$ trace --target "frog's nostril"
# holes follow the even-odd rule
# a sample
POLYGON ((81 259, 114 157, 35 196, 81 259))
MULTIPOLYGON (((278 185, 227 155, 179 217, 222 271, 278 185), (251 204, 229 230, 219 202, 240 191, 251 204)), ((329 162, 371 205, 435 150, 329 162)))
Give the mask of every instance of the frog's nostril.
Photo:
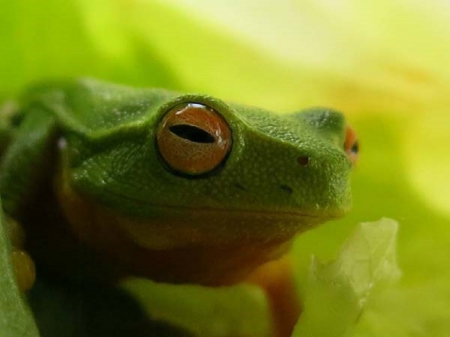
POLYGON ((299 165, 303 166, 307 166, 309 163, 310 158, 307 156, 301 156, 297 158, 297 161, 299 165))

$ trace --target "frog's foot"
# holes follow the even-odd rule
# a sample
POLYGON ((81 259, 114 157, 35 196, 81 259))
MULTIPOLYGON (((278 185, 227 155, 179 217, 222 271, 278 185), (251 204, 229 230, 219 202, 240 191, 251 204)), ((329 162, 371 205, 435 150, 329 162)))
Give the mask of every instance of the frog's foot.
POLYGON ((18 286, 20 290, 24 292, 32 288, 35 280, 35 266, 33 261, 29 255, 22 249, 25 241, 25 235, 22 226, 12 218, 6 217, 5 220, 6 226, 12 245, 12 249, 11 258, 18 286))
POLYGON ((16 277, 16 279, 19 289, 24 292, 32 288, 35 281, 35 266, 33 261, 29 255, 25 251, 21 250, 13 250, 12 254, 12 258, 13 266, 16 277))
POLYGON ((301 305, 299 297, 297 293, 292 265, 292 262, 287 256, 279 260, 267 263, 257 269, 247 280, 248 283, 254 284, 260 286, 266 293, 268 297, 274 322, 275 333, 277 337, 290 337, 301 312, 301 305))

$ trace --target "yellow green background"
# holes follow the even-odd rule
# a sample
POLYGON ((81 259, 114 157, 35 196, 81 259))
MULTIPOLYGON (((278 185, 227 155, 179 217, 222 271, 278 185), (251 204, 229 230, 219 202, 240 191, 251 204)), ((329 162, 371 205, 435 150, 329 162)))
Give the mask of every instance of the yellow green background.
POLYGON ((340 0, 245 0, 107 0, 0 0, 0 99, 13 98, 27 83, 47 78, 75 76, 88 76, 131 85, 163 87, 185 91, 204 92, 229 100, 265 107, 281 113, 310 106, 330 106, 344 111, 359 134, 361 145, 361 160, 353 175, 354 209, 345 219, 326 225, 299 238, 295 247, 300 253, 317 255, 324 258, 332 256, 356 223, 387 217, 396 219, 400 225, 398 251, 403 276, 398 286, 384 290, 373 297, 359 323, 355 335, 383 337, 450 336, 450 139, 450 5, 447 1, 389 0, 372 1, 340 0))

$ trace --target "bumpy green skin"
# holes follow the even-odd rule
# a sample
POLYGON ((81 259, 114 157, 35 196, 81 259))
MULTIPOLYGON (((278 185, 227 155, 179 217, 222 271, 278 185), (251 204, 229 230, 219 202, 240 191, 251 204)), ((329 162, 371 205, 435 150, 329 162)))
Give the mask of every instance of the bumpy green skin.
POLYGON ((71 183, 76 191, 100 204, 124 214, 142 218, 167 215, 166 206, 177 209, 208 209, 230 211, 260 211, 282 213, 294 213, 323 220, 342 214, 349 207, 350 197, 348 180, 351 164, 343 149, 345 133, 345 118, 339 113, 324 109, 318 109, 282 116, 257 108, 225 103, 218 99, 202 95, 184 95, 156 89, 136 89, 89 80, 75 80, 62 82, 39 84, 25 94, 20 103, 20 116, 14 141, 1 164, 0 186, 6 211, 15 214, 30 190, 43 173, 41 169, 48 161, 44 154, 60 138, 64 138, 67 144, 63 162, 70 170, 71 183), (155 142, 156 125, 170 107, 183 102, 201 102, 215 109, 226 119, 232 129, 233 145, 230 155, 222 167, 211 175, 195 179, 177 176, 165 168, 159 159, 155 142), (307 166, 299 165, 298 158, 304 156, 311 158, 307 166))

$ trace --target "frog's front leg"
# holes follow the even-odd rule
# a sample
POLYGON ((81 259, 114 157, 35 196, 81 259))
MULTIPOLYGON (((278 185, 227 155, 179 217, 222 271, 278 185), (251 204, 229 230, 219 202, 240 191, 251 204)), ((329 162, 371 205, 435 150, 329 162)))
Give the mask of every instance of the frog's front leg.
MULTIPOLYGON (((1 157, 0 166, 0 190, 2 206, 1 212, 9 215, 16 216, 26 211, 27 202, 32 202, 33 195, 46 176, 50 159, 49 155, 54 144, 55 124, 53 115, 40 105, 26 108, 22 118, 16 121, 17 125, 13 126, 10 113, 5 115, 5 109, 0 116, 0 141, 4 132, 7 136, 8 145, 1 157)), ((34 264, 29 256, 23 249, 25 238, 24 232, 20 224, 14 219, 5 217, 5 226, 12 244, 12 262, 20 289, 25 291, 31 287, 34 281, 34 264)))
POLYGON ((32 288, 35 281, 35 266, 33 261, 29 255, 24 249, 25 239, 25 233, 22 226, 17 221, 10 217, 6 216, 4 218, 8 235, 12 245, 11 258, 17 283, 20 290, 24 292, 32 288))

